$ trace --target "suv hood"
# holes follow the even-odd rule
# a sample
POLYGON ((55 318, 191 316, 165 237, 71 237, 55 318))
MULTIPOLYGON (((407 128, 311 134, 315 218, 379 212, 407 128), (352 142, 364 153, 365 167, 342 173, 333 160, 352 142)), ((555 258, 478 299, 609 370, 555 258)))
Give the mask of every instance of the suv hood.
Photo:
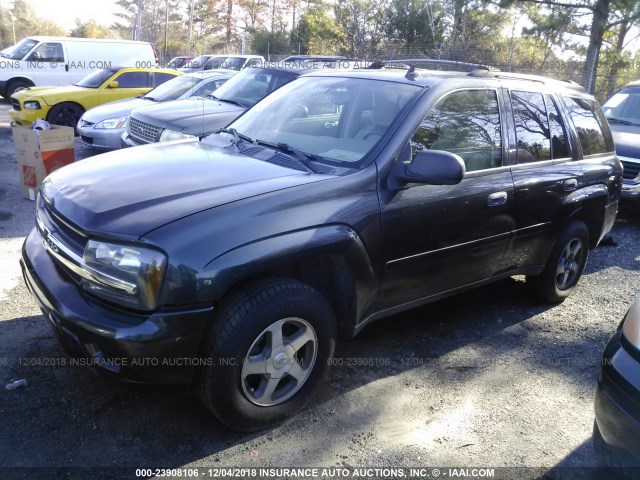
POLYGON ((617 155, 632 158, 640 162, 640 126, 632 126, 616 124, 610 124, 611 129, 615 145, 617 155))
POLYGON ((221 205, 274 191, 331 178, 325 175, 310 174, 204 144, 195 139, 188 139, 111 152, 80 161, 55 171, 46 179, 41 188, 42 193, 52 209, 87 233, 110 238, 136 239, 156 228, 189 215, 221 205))
POLYGON ((244 112, 246 108, 228 103, 199 97, 152 105, 137 109, 131 114, 133 118, 162 128, 178 131, 194 135, 203 135, 209 133, 212 127, 207 123, 214 122, 216 131, 220 124, 220 120, 228 119, 223 126, 244 112))

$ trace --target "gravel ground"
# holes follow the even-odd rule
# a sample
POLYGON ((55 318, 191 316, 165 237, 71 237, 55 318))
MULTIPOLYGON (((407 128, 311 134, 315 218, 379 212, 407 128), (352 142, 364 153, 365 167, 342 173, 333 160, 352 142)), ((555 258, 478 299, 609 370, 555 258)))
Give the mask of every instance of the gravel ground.
MULTIPOLYGON (((0 478, 50 478, 82 472, 82 478, 119 478, 119 473, 135 479, 134 468, 247 467, 530 467, 526 469, 501 471, 504 478, 559 478, 604 479, 592 447, 593 397, 601 352, 640 288, 639 257, 640 217, 637 211, 623 211, 612 232, 616 245, 601 246, 591 253, 586 272, 573 296, 559 306, 545 307, 529 297, 522 278, 511 279, 372 324, 355 339, 339 343, 336 364, 314 403, 283 426, 255 434, 240 434, 225 428, 206 412, 191 391, 124 384, 96 376, 84 367, 63 365, 67 358, 22 282, 18 265, 20 244, 33 224, 34 203, 21 199, 6 103, 0 106, 0 383, 25 378, 29 386, 11 391, 0 389, 0 478), (35 359, 46 359, 54 365, 33 365, 35 359), (86 467, 92 470, 50 470, 65 467, 86 467), (19 467, 49 467, 40 471, 19 467)), ((77 156, 81 159, 94 153, 78 145, 77 156)))

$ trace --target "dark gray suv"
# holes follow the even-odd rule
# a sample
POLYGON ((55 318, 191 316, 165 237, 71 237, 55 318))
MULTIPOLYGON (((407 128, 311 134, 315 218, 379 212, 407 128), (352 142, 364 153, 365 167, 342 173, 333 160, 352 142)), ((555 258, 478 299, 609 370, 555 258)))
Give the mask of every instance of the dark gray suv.
POLYGON ((217 134, 100 155, 56 171, 43 182, 37 204, 36 226, 24 242, 22 264, 25 280, 63 345, 73 354, 92 357, 95 369, 131 381, 193 384, 205 406, 224 423, 239 430, 257 430, 282 421, 304 406, 327 375, 338 336, 352 337, 372 321, 513 275, 525 275, 532 291, 545 302, 562 302, 577 285, 590 253, 615 223, 622 175, 607 122, 596 101, 575 84, 484 70, 467 73, 410 70, 319 71, 302 76, 275 91, 217 134))

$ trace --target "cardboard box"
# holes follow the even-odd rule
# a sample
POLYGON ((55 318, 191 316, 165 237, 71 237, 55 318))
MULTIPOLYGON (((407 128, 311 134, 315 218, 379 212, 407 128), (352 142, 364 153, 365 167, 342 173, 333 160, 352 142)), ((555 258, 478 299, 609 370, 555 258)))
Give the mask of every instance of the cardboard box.
POLYGON ((34 201, 39 187, 46 176, 57 169, 75 161, 75 148, 74 128, 52 125, 50 130, 33 130, 29 127, 12 126, 14 143, 16 148, 16 158, 18 165, 23 197, 34 201))

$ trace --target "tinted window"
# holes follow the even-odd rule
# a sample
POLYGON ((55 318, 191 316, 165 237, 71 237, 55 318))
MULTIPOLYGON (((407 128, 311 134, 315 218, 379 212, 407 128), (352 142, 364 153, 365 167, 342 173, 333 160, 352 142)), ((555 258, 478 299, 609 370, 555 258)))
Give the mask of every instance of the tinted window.
POLYGON ((605 138, 602 124, 606 121, 594 101, 578 98, 564 97, 564 100, 576 129, 582 146, 583 156, 605 152, 613 150, 613 143, 609 135, 605 138))
POLYGON ((148 72, 125 72, 114 79, 119 83, 118 88, 143 88, 148 87, 148 72))
POLYGON ((237 103, 245 107, 252 106, 268 94, 294 79, 299 75, 295 72, 252 68, 246 69, 235 75, 228 81, 220 87, 215 96, 220 99, 237 103))
POLYGON ((439 100, 431 110, 426 115, 420 127, 413 136, 411 143, 413 153, 424 149, 443 150, 460 155, 465 162, 467 171, 481 170, 501 166, 502 162, 501 135, 500 120, 496 92, 492 90, 467 90, 452 93, 439 100))
POLYGON ((549 121, 549 130, 551 138, 551 148, 552 158, 555 159, 567 158, 571 156, 567 140, 566 130, 564 127, 560 114, 554 101, 550 95, 545 95, 545 102, 547 109, 549 121))
POLYGON ((549 131, 549 123, 542 93, 518 91, 511 91, 511 98, 516 132, 517 150, 517 163, 526 163, 551 159, 551 149, 549 131))
POLYGON ((158 86, 176 77, 175 75, 164 73, 154 73, 154 76, 155 86, 158 86))

